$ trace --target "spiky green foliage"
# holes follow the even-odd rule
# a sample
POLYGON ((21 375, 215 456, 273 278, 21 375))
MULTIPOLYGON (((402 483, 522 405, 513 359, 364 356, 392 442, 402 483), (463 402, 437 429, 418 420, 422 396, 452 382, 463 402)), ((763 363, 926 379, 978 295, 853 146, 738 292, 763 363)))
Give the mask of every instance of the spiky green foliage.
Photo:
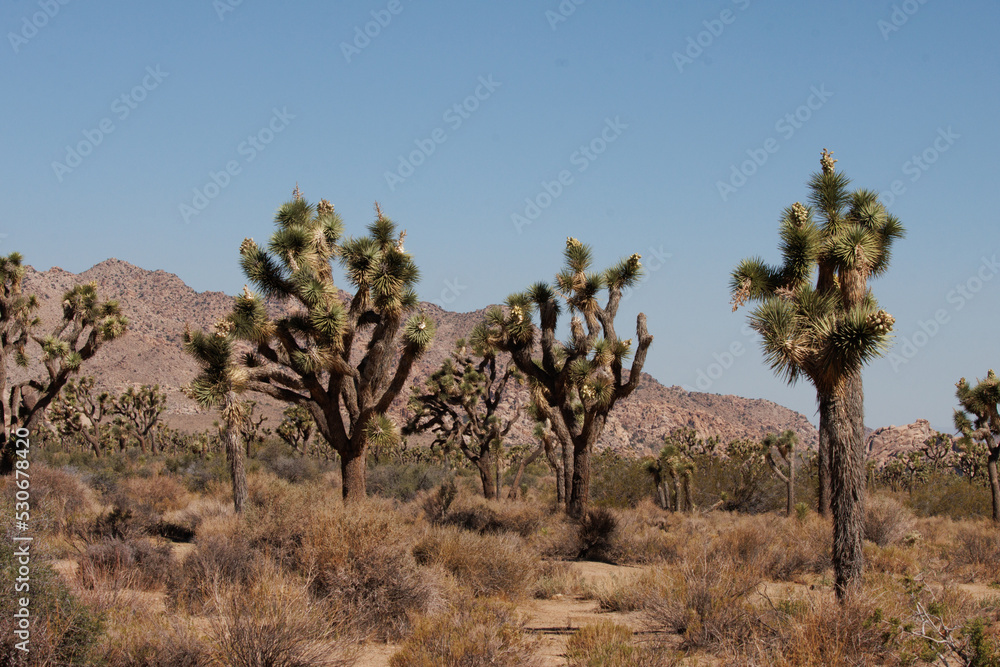
POLYGON ((94 282, 76 285, 62 296, 62 318, 49 333, 38 333, 42 323, 35 315, 39 303, 34 296, 22 294, 22 283, 25 271, 20 253, 12 253, 0 259, 0 384, 0 396, 5 396, 2 407, 4 428, 0 474, 9 474, 13 464, 13 451, 10 445, 10 432, 24 425, 31 428, 52 403, 69 380, 103 345, 124 335, 129 324, 115 300, 102 300, 94 282), (11 387, 7 386, 7 360, 12 357, 18 365, 28 366, 32 344, 37 347, 37 356, 42 362, 44 374, 11 387))
POLYGON ((556 276, 553 284, 535 283, 527 291, 508 296, 504 308, 490 308, 484 320, 482 334, 495 347, 510 353, 514 364, 528 379, 542 419, 547 421, 566 452, 572 452, 571 476, 566 491, 567 508, 574 516, 584 516, 589 500, 589 456, 615 403, 629 395, 636 388, 652 337, 648 334, 643 313, 637 319, 635 352, 627 378, 624 363, 633 352, 632 340, 620 340, 615 329, 615 321, 623 290, 637 283, 642 274, 640 256, 635 254, 602 271, 592 272, 593 253, 590 247, 570 236, 564 250, 564 267, 556 276), (558 341, 555 334, 563 305, 570 311, 570 339, 564 342, 558 341))
POLYGON ((435 436, 432 445, 446 452, 455 447, 478 469, 485 497, 499 499, 501 495, 501 478, 507 465, 518 465, 524 456, 517 456, 504 446, 504 440, 521 415, 520 405, 510 405, 512 417, 504 419, 499 411, 503 403, 512 403, 508 388, 523 381, 523 376, 514 366, 507 355, 500 353, 490 340, 487 325, 481 322, 471 332, 468 340, 457 339, 453 352, 426 381, 423 390, 414 386, 409 405, 412 415, 404 428, 404 433, 430 432, 435 436))
POLYGON ((998 477, 998 462, 1000 462, 1000 379, 991 368, 985 377, 972 386, 963 376, 956 385, 956 394, 960 407, 954 411, 954 421, 956 429, 962 436, 962 445, 971 458, 976 449, 985 449, 987 468, 993 506, 993 520, 1000 523, 1000 477, 998 477))
POLYGON ((276 230, 265 248, 248 238, 240 246, 241 266, 256 293, 246 288, 230 314, 233 336, 251 345, 241 361, 248 389, 309 410, 319 433, 341 457, 344 497, 357 498, 365 496, 364 463, 369 445, 395 437, 384 416, 402 388, 415 360, 425 352, 433 339, 435 324, 424 312, 415 312, 418 303, 414 289, 420 273, 403 246, 404 236, 376 204, 376 217, 364 236, 346 238, 340 217, 325 199, 314 206, 297 195, 279 209, 275 217, 276 230), (335 285, 332 264, 339 263, 354 294, 345 296, 335 285), (265 298, 281 302, 283 315, 271 315, 263 303, 265 298))
POLYGON ((218 408, 221 419, 220 432, 229 465, 233 487, 234 508, 237 513, 242 513, 247 497, 247 484, 242 450, 238 441, 248 416, 247 404, 236 397, 246 391, 248 383, 248 374, 236 361, 233 315, 216 323, 213 332, 193 331, 186 327, 183 337, 184 348, 199 364, 200 372, 184 389, 185 394, 204 407, 218 408))
POLYGON ((864 487, 863 412, 861 368, 885 352, 894 323, 892 316, 880 309, 868 286, 868 279, 883 274, 888 268, 893 243, 904 235, 900 221, 886 211, 875 192, 864 190, 849 191, 850 179, 834 169, 836 160, 824 148, 820 170, 809 179, 809 208, 797 202, 783 211, 780 223, 782 265, 773 267, 756 258, 741 261, 731 275, 730 286, 734 311, 749 300, 758 303, 750 315, 750 325, 760 334, 765 358, 775 373, 791 384, 806 376, 816 388, 820 411, 820 512, 826 512, 828 489, 832 489, 831 506, 834 512, 834 556, 838 597, 845 597, 848 586, 860 580, 862 569, 861 528, 864 487))
POLYGON ((283 410, 282 419, 276 430, 277 435, 296 451, 305 454, 315 427, 313 419, 309 411, 301 405, 290 405, 283 410))

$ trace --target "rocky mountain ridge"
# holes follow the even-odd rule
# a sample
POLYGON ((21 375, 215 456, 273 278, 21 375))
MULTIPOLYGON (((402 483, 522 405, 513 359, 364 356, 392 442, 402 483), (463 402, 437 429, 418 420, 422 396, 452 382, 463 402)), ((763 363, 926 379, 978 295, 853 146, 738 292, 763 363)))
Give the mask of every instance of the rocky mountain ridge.
MULTIPOLYGON (((211 426, 215 414, 200 409, 179 391, 198 372, 195 362, 183 351, 181 338, 185 325, 207 329, 230 310, 233 298, 221 292, 196 292, 175 275, 161 270, 149 271, 113 257, 77 275, 56 267, 40 273, 29 267, 24 283, 25 291, 36 294, 40 301, 43 330, 53 328, 60 315, 59 297, 75 283, 95 281, 102 297, 117 299, 131 322, 129 333, 121 340, 107 345, 85 366, 84 374, 95 376, 101 386, 118 391, 132 385, 159 384, 168 394, 167 422, 178 429, 197 430, 211 426)), ((639 455, 657 451, 664 435, 677 426, 694 427, 703 437, 718 436, 724 442, 739 438, 759 439, 768 432, 795 429, 804 445, 813 449, 819 441, 816 430, 805 416, 766 400, 686 391, 678 386, 665 386, 644 372, 639 388, 627 399, 619 403, 609 417, 600 445, 623 453, 639 455)), ((434 343, 418 365, 391 411, 397 423, 404 417, 405 403, 414 382, 421 384, 450 352, 456 339, 466 335, 486 310, 455 314, 430 303, 420 305, 439 323, 434 343)), ((267 397, 254 396, 263 405, 271 427, 276 427, 282 406, 267 397)), ((531 440, 531 425, 522 419, 511 433, 515 444, 531 440)), ((526 391, 521 389, 506 408, 508 414, 527 402, 526 391)))

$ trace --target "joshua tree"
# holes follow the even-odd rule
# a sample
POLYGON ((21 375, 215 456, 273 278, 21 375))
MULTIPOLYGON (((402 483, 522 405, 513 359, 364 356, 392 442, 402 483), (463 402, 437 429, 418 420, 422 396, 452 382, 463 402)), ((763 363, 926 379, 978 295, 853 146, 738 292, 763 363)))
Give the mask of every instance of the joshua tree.
POLYGON ((278 436, 295 450, 305 456, 315 425, 310 412, 301 405, 289 405, 283 412, 283 418, 276 431, 278 436))
POLYGON ((215 330, 212 334, 186 329, 184 333, 185 350, 200 363, 201 372, 185 389, 186 394, 204 407, 219 407, 221 419, 220 433, 232 477, 234 508, 237 514, 242 513, 248 494, 243 452, 238 441, 247 416, 246 404, 236 397, 247 389, 247 373, 234 363, 234 342, 232 321, 223 319, 215 325, 215 330))
POLYGON ((924 441, 921 451, 923 456, 930 465, 933 472, 936 472, 944 467, 949 467, 954 462, 954 455, 953 451, 954 443, 953 439, 950 435, 938 431, 924 441))
POLYGON ((250 399, 246 402, 246 418, 243 423, 241 435, 244 441, 247 458, 251 457, 251 447, 255 444, 262 444, 272 433, 270 429, 262 425, 267 421, 267 417, 258 411, 258 402, 250 399))
POLYGON ((91 377, 84 377, 76 381, 70 378, 50 408, 49 415, 61 435, 80 435, 94 452, 96 457, 100 457, 106 436, 102 423, 108 415, 113 412, 114 400, 107 391, 95 392, 95 379, 91 377))
POLYGON ((790 429, 784 431, 780 436, 776 434, 768 434, 761 443, 768 464, 774 473, 786 486, 786 514, 791 517, 794 513, 794 499, 795 469, 794 460, 795 448, 798 442, 798 435, 790 429))
POLYGON ((159 385, 143 385, 138 388, 130 387, 114 400, 113 412, 122 416, 128 423, 140 446, 142 452, 146 452, 148 448, 155 453, 158 449, 153 431, 166 407, 166 394, 160 390, 159 385))
POLYGON ((42 323, 35 315, 38 305, 37 298, 23 294, 22 283, 25 273, 21 255, 16 252, 0 259, 0 411, 2 415, 3 430, 0 445, 0 474, 5 475, 13 471, 14 451, 11 433, 22 427, 32 430, 67 382, 104 344, 126 334, 128 319, 121 315, 117 301, 101 301, 94 283, 76 285, 64 294, 62 300, 62 319, 48 334, 40 335, 36 332, 42 323), (40 348, 44 376, 8 386, 8 362, 12 355, 18 365, 27 366, 29 362, 28 347, 32 343, 40 348))
POLYGON ((566 492, 567 511, 574 517, 584 517, 589 503, 590 455, 603 430, 609 413, 617 402, 632 393, 638 385, 648 348, 654 338, 647 333, 645 314, 639 314, 636 327, 637 343, 631 368, 625 377, 623 362, 632 352, 632 340, 620 340, 615 329, 615 321, 623 289, 636 283, 642 272, 637 253, 600 273, 588 273, 592 263, 592 248, 569 237, 564 254, 566 266, 556 277, 554 287, 544 283, 537 283, 524 292, 508 296, 505 308, 493 307, 486 313, 485 330, 491 345, 510 353, 514 364, 529 379, 542 418, 549 421, 556 436, 572 455, 572 476, 566 492), (571 314, 569 341, 557 342, 556 332, 562 301, 568 306, 571 314), (604 289, 608 292, 606 304, 602 307, 597 300, 604 289), (532 320, 537 311, 539 328, 532 320))
POLYGON ((961 407, 954 412, 954 420, 956 428, 966 441, 977 441, 983 445, 987 453, 987 468, 992 500, 993 521, 1000 524, 1000 478, 998 478, 998 462, 1000 458, 1000 418, 1000 381, 991 368, 986 377, 972 387, 964 377, 956 384, 956 394, 961 407))
POLYGON ((509 361, 498 360, 498 351, 488 338, 485 326, 481 323, 473 329, 469 341, 458 339, 451 355, 425 382, 425 392, 421 393, 415 386, 409 404, 414 413, 404 428, 404 434, 428 431, 435 433, 435 444, 444 447, 457 446, 465 457, 478 469, 485 498, 500 499, 504 454, 503 441, 520 416, 520 409, 515 404, 512 418, 504 420, 498 411, 505 397, 510 398, 507 389, 511 380, 519 384, 523 377, 509 361))
POLYGON ((277 228, 266 249, 248 238, 240 246, 242 270, 261 295, 284 302, 291 314, 271 318, 260 296, 244 289, 231 315, 235 335, 254 347, 242 360, 248 374, 248 389, 309 409, 319 433, 340 456, 344 499, 355 500, 366 497, 366 465, 369 443, 395 439, 395 427, 385 414, 403 387, 416 359, 424 353, 433 338, 434 322, 422 312, 405 318, 418 304, 414 288, 419 276, 418 268, 403 247, 403 236, 376 205, 376 218, 362 238, 343 238, 343 222, 326 199, 313 207, 298 195, 279 209, 275 219, 277 228), (339 260, 355 293, 345 302, 334 283, 331 261, 339 260))
POLYGON ((734 310, 750 299, 760 302, 750 316, 750 325, 762 335, 764 352, 773 370, 792 384, 806 376, 816 387, 820 422, 820 495, 822 500, 825 479, 830 479, 830 502, 834 517, 834 559, 837 597, 843 600, 850 586, 859 581, 863 570, 862 531, 865 470, 862 367, 885 351, 894 319, 878 306, 867 284, 868 278, 882 275, 889 267, 891 245, 904 234, 899 219, 887 213, 875 192, 864 190, 848 191, 849 179, 835 171, 832 155, 824 150, 821 161, 822 170, 810 179, 810 208, 797 203, 784 210, 780 225, 783 266, 771 267, 758 258, 744 259, 733 273, 731 282, 734 310), (823 220, 818 226, 813 220, 814 212, 823 220), (815 272, 816 286, 810 283, 815 272))

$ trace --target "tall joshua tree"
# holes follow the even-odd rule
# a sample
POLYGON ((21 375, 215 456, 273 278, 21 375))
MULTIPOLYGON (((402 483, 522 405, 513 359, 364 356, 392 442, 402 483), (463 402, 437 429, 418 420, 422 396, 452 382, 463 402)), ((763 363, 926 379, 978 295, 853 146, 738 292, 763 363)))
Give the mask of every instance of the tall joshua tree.
POLYGON ((62 319, 47 335, 37 332, 42 322, 34 315, 39 305, 35 296, 23 294, 22 285, 26 267, 22 263, 22 256, 16 252, 0 259, 0 409, 3 427, 0 445, 0 475, 10 474, 13 469, 14 455, 12 432, 21 427, 32 429, 68 381, 104 344, 126 334, 129 320, 121 315, 117 301, 101 299, 94 283, 76 285, 64 294, 62 300, 62 319), (29 362, 29 348, 33 345, 40 349, 44 373, 41 378, 33 378, 12 386, 8 385, 8 362, 12 356, 19 366, 27 366, 29 362))
POLYGON ((636 283, 641 275, 640 255, 634 254, 602 272, 589 272, 592 262, 592 249, 574 238, 568 238, 564 253, 565 267, 556 277, 554 287, 541 282, 507 298, 506 308, 494 307, 487 312, 485 323, 487 335, 495 346, 510 353, 514 364, 533 383, 533 391, 541 400, 536 400, 541 418, 549 420, 556 437, 572 454, 572 476, 566 492, 567 510, 572 516, 583 517, 589 505, 590 455, 604 428, 608 415, 617 402, 632 393, 638 385, 642 368, 653 337, 647 333, 645 314, 638 314, 636 329, 637 343, 631 367, 626 378, 624 362, 632 352, 632 340, 620 340, 614 327, 623 289, 636 283), (556 327, 563 302, 568 306, 571 314, 569 340, 564 343, 556 340, 556 327), (597 300, 603 291, 607 291, 607 300, 602 307, 597 300), (536 327, 532 319, 537 312, 540 326, 536 327))
POLYGON ((502 442, 519 418, 520 410, 515 405, 513 417, 505 420, 498 412, 511 381, 520 383, 522 376, 512 364, 498 357, 499 352, 489 339, 485 325, 481 323, 471 331, 469 342, 459 338, 450 357, 426 380, 424 393, 414 387, 410 405, 414 414, 404 428, 404 434, 430 430, 435 433, 435 444, 457 446, 463 454, 479 470, 484 496, 491 499, 500 499, 504 451, 502 442))
POLYGON ((220 431, 232 479, 234 508, 237 515, 243 512, 248 493, 243 453, 239 440, 247 414, 246 404, 237 397, 247 389, 247 372, 236 365, 234 358, 234 339, 232 333, 233 326, 231 320, 224 319, 217 323, 212 334, 185 329, 184 336, 184 349, 199 362, 202 371, 185 389, 186 394, 204 407, 215 407, 219 409, 222 423, 220 431))
POLYGON ((266 249, 246 238, 240 248, 242 270, 260 294, 244 290, 231 314, 235 335, 254 347, 242 360, 248 372, 248 389, 308 408, 321 435, 340 456, 344 498, 350 501, 366 497, 366 462, 369 443, 393 437, 395 425, 384 415, 403 387, 416 359, 424 353, 433 338, 434 322, 422 312, 410 315, 418 303, 414 288, 420 273, 393 222, 376 206, 376 218, 362 238, 343 237, 343 224, 330 203, 323 199, 314 207, 297 195, 281 207, 275 217, 276 228, 266 249), (331 263, 339 259, 355 292, 344 301, 335 284, 331 263), (281 300, 291 313, 272 318, 265 309, 262 297, 281 300))
POLYGON ((962 408, 954 411, 954 420, 956 428, 962 434, 964 439, 984 443, 987 453, 987 468, 992 500, 992 517, 994 522, 1000 523, 1000 477, 998 477, 998 462, 1000 462, 1000 380, 991 368, 986 377, 972 387, 964 377, 956 384, 956 395, 962 408))
POLYGON ((750 315, 750 325, 762 336, 764 353, 773 370, 792 384, 805 376, 816 388, 819 407, 821 454, 829 457, 820 463, 821 479, 828 463, 834 530, 834 559, 837 595, 842 600, 863 572, 862 531, 865 468, 862 366, 884 353, 894 321, 889 314, 879 308, 867 284, 870 277, 877 277, 888 270, 892 243, 904 233, 899 219, 887 213, 873 190, 848 191, 849 178, 835 171, 832 154, 823 150, 820 171, 810 179, 810 208, 797 202, 784 210, 780 224, 782 266, 771 267, 758 258, 743 259, 731 276, 734 310, 750 299, 760 302, 750 315), (814 213, 822 220, 814 223, 814 213))
POLYGON ((786 486, 786 512, 788 516, 792 516, 794 512, 795 465, 794 460, 795 449, 798 442, 798 435, 790 429, 784 431, 781 435, 775 434, 767 434, 761 444, 767 463, 774 473, 786 486))

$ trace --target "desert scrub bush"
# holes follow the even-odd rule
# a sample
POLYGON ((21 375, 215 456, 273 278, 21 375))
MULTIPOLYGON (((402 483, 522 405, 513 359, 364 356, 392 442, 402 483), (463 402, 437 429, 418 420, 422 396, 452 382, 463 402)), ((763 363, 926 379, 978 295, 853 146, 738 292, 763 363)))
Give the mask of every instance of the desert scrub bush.
POLYGON ((39 554, 34 553, 30 564, 30 591, 17 592, 15 586, 21 565, 15 553, 13 535, 7 533, 0 542, 0 615, 0 664, 16 666, 43 665, 89 665, 94 645, 101 632, 101 617, 76 597, 39 554), (24 653, 15 646, 24 639, 14 633, 22 629, 14 615, 20 608, 19 603, 21 597, 28 597, 30 601, 29 653, 24 653))
POLYGON ((476 596, 502 595, 511 598, 524 598, 537 580, 539 572, 538 561, 522 539, 511 533, 481 535, 446 526, 429 528, 413 548, 413 554, 419 564, 426 566, 439 565, 452 574, 460 584, 466 587, 476 596))
POLYGON ((607 508, 597 508, 588 511, 579 521, 578 537, 581 549, 577 555, 577 559, 605 562, 612 562, 611 555, 613 540, 618 529, 618 520, 615 514, 607 508))
POLYGON ((574 632, 567 641, 567 664, 571 667, 667 667, 680 664, 681 654, 655 647, 637 645, 634 640, 632 630, 628 627, 607 620, 587 625, 574 632))
POLYGON ((637 509, 614 510, 611 514, 615 517, 616 527, 609 536, 607 542, 599 554, 602 560, 617 564, 646 564, 675 561, 678 556, 682 543, 680 536, 670 530, 660 511, 650 505, 644 506, 641 502, 637 509))
POLYGON ((599 507, 628 508, 635 507, 642 501, 654 495, 655 487, 653 480, 642 461, 632 457, 625 457, 610 450, 605 450, 595 454, 591 460, 591 499, 594 506, 599 507))
POLYGON ((347 610, 358 627, 380 639, 395 639, 408 632, 411 615, 431 609, 439 602, 441 585, 435 572, 419 568, 412 552, 415 537, 408 526, 402 525, 396 512, 390 509, 386 501, 370 500, 352 503, 348 509, 339 504, 328 505, 300 518, 304 528, 301 541, 290 564, 294 570, 311 578, 310 589, 315 596, 347 610))
MULTIPOLYGON (((35 461, 30 467, 31 485, 31 517, 32 529, 41 533, 69 535, 84 529, 99 511, 96 493, 76 475, 35 461)), ((0 478, 0 495, 14 507, 16 489, 14 476, 0 478)))
POLYGON ((761 576, 755 569, 741 567, 740 563, 707 550, 690 555, 678 563, 661 569, 662 585, 652 593, 646 606, 651 621, 666 630, 680 634, 682 638, 681 647, 687 649, 719 645, 736 637, 745 637, 749 630, 749 603, 746 598, 761 582, 761 576))
POLYGON ((1000 563, 1000 528, 985 522, 977 522, 958 528, 953 542, 945 551, 943 555, 951 561, 952 566, 967 570, 973 573, 989 577, 991 582, 1000 580, 998 572, 998 563, 1000 563))
POLYGON ((585 593, 586 597, 596 600, 602 611, 617 612, 631 612, 645 609, 655 596, 668 594, 668 582, 663 578, 663 569, 646 569, 640 571, 613 576, 588 585, 585 593))
POLYGON ((177 542, 190 542, 197 533, 202 524, 211 519, 231 516, 233 512, 232 504, 224 502, 214 498, 201 497, 193 499, 187 506, 177 510, 165 512, 161 518, 156 528, 156 533, 169 540, 177 542))
POLYGON ((217 591, 214 606, 219 612, 211 621, 216 663, 237 667, 303 667, 315 665, 348 665, 353 663, 354 639, 347 627, 347 619, 343 610, 314 599, 309 593, 307 584, 270 567, 265 568, 260 577, 248 586, 240 586, 225 592, 217 591))
POLYGON ((539 599, 551 599, 557 596, 569 596, 581 594, 584 589, 584 580, 578 570, 570 564, 562 561, 543 560, 539 566, 539 572, 531 591, 532 597, 539 599))
POLYGON ((91 588, 113 582, 118 586, 149 590, 158 589, 165 583, 168 575, 173 568, 172 549, 169 544, 157 544, 145 539, 125 539, 111 538, 89 544, 77 559, 78 564, 77 577, 83 586, 91 588))
POLYGON ((248 538, 236 530, 225 532, 216 532, 198 536, 193 551, 186 556, 180 565, 170 570, 167 580, 167 601, 171 608, 197 614, 212 612, 216 589, 231 587, 247 587, 255 579, 263 561, 263 556, 252 547, 248 538))
POLYGON ((440 613, 418 619, 412 632, 403 643, 400 649, 390 660, 390 667, 486 667, 497 665, 508 667, 532 667, 539 664, 534 655, 537 642, 525 629, 525 619, 512 604, 493 599, 463 599, 455 605, 440 613))
POLYGON ((513 532, 523 537, 529 537, 537 530, 542 520, 543 511, 537 504, 525 502, 489 500, 481 497, 462 494, 450 504, 439 523, 457 526, 467 530, 485 533, 513 532))
POLYGON ((906 498, 906 503, 916 515, 921 517, 944 516, 957 520, 987 517, 991 516, 991 504, 990 491, 986 485, 972 482, 967 478, 950 472, 941 471, 930 476, 927 480, 915 484, 906 498))
POLYGON ((368 470, 367 487, 370 494, 385 498, 395 499, 404 502, 409 502, 422 492, 436 488, 447 478, 449 473, 443 466, 427 463, 387 463, 374 466, 368 470))
POLYGON ((882 548, 896 543, 914 528, 914 518, 912 512, 900 502, 890 496, 883 494, 870 495, 866 500, 864 517, 863 532, 864 539, 870 540, 882 548))
POLYGON ((113 604, 103 604, 104 628, 93 649, 93 664, 103 667, 161 667, 167 665, 174 667, 214 667, 213 648, 204 635, 197 630, 193 620, 162 614, 144 598, 123 599, 124 595, 112 598, 113 604))

